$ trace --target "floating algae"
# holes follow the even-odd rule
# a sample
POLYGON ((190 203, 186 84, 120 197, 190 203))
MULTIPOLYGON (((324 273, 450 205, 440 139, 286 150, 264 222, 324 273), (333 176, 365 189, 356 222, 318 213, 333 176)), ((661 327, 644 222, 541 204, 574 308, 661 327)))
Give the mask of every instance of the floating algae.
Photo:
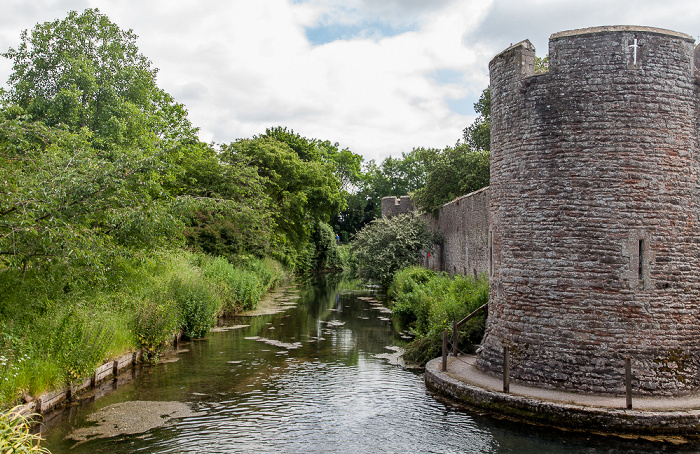
POLYGON ((173 424, 173 419, 201 415, 205 413, 193 411, 187 403, 173 401, 127 401, 105 407, 88 416, 87 420, 97 423, 93 426, 80 428, 72 432, 67 438, 80 442, 95 438, 109 438, 122 435, 142 433, 155 428, 173 424))

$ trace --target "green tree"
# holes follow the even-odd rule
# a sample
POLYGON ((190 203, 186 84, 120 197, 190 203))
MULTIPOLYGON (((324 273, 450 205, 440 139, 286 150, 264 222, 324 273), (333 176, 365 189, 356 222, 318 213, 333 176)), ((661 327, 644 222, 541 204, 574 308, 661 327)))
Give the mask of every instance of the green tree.
POLYGON ((383 197, 406 195, 425 185, 426 171, 426 165, 423 160, 422 149, 415 149, 408 153, 404 152, 400 158, 387 157, 378 165, 373 159, 365 165, 364 170, 353 185, 354 192, 347 196, 347 208, 338 213, 331 223, 344 241, 352 237, 369 222, 381 216, 381 201, 383 197))
POLYGON ((416 190, 412 197, 414 202, 423 212, 435 214, 442 205, 458 197, 488 186, 490 177, 490 152, 482 150, 472 151, 468 145, 459 143, 453 147, 446 147, 443 151, 432 149, 423 151, 423 157, 427 170, 426 182, 424 186, 416 190))
POLYGON ((548 61, 549 55, 544 56, 546 57, 535 57, 535 72, 539 74, 540 73, 545 73, 549 71, 549 65, 548 61))
POLYGON ((464 129, 463 134, 463 139, 468 146, 473 150, 490 150, 490 116, 491 106, 490 85, 482 93, 478 101, 474 105, 474 109, 479 115, 475 121, 469 126, 464 129))
POLYGON ((183 141, 196 141, 196 132, 187 119, 187 113, 183 106, 174 102, 173 98, 155 85, 157 70, 151 67, 151 62, 137 50, 135 34, 130 30, 124 32, 96 9, 87 9, 81 15, 72 10, 65 19, 36 25, 30 34, 26 29, 21 36, 21 42, 17 49, 10 48, 3 56, 13 61, 13 71, 9 78, 10 89, 7 95, 10 101, 25 109, 33 118, 44 121, 48 126, 65 125, 73 132, 86 127, 93 133, 92 140, 98 148, 120 147, 148 149, 157 144, 165 149, 183 141))
POLYGON ((348 196, 352 191, 356 190, 362 179, 362 164, 363 158, 346 148, 341 150, 339 148, 339 144, 328 141, 319 141, 314 142, 320 151, 322 161, 333 164, 335 170, 334 172, 340 183, 340 190, 348 196))
POLYGON ((292 266, 310 239, 311 230, 317 221, 326 222, 344 206, 345 201, 340 188, 340 181, 335 177, 333 164, 321 161, 303 161, 297 152, 285 143, 270 137, 259 137, 254 139, 244 139, 222 146, 222 158, 226 161, 241 159, 247 159, 251 166, 255 166, 265 182, 265 190, 271 201, 275 231, 272 241, 272 249, 279 258, 292 266))
POLYGON ((198 143, 184 147, 184 151, 177 163, 181 171, 169 189, 172 193, 194 199, 193 210, 184 214, 187 225, 185 235, 192 249, 230 258, 236 254, 249 253, 262 257, 268 253, 272 237, 274 224, 269 196, 265 191, 265 179, 258 174, 257 167, 250 165, 250 160, 244 156, 228 154, 219 155, 213 147, 202 143, 198 143))
POLYGON ((423 186, 425 182, 426 172, 425 163, 422 158, 422 149, 415 149, 408 153, 404 152, 400 158, 393 158, 390 156, 384 159, 380 165, 376 165, 375 161, 370 161, 367 166, 365 171, 366 175, 366 185, 372 196, 380 201, 382 197, 393 196, 399 196, 406 195, 423 186))
POLYGON ((74 133, 33 121, 18 107, 0 109, 0 182, 4 193, 0 200, 0 255, 7 264, 26 268, 31 261, 44 265, 52 260, 65 260, 99 268, 99 262, 107 257, 124 251, 151 247, 177 240, 182 225, 173 215, 169 207, 159 202, 162 191, 160 174, 164 164, 149 155, 132 155, 94 150, 91 133, 84 129, 74 133))
POLYGON ((411 214, 376 219, 358 232, 351 245, 351 249, 354 254, 358 264, 360 277, 378 283, 386 289, 392 281, 396 272, 401 269, 419 263, 423 252, 430 252, 433 246, 439 242, 439 238, 430 229, 426 220, 411 214))
POLYGON ((180 243, 184 215, 199 206, 219 204, 218 199, 201 197, 181 190, 179 175, 193 167, 192 152, 202 148, 182 106, 155 85, 156 71, 138 50, 133 32, 123 31, 95 8, 80 14, 71 11, 67 18, 37 25, 31 32, 23 31, 20 46, 1 55, 13 61, 13 69, 0 111, 0 170, 6 195, 0 201, 0 254, 6 262, 26 268, 30 263, 46 264, 57 259, 104 269, 101 263, 115 255, 180 243))

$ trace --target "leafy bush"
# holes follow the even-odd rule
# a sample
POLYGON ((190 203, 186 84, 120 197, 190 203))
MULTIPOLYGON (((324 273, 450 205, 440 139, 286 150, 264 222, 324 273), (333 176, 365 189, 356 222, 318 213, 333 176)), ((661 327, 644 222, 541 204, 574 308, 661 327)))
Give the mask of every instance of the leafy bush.
POLYGON ((213 291, 205 280, 196 276, 183 279, 179 277, 174 278, 170 284, 170 293, 180 312, 180 327, 184 338, 191 339, 196 339, 204 337, 215 323, 215 315, 218 309, 216 299, 213 291))
POLYGON ((388 297, 393 300, 400 294, 404 294, 411 293, 417 286, 424 285, 435 277, 435 272, 424 267, 418 266, 411 266, 401 270, 396 273, 387 293, 388 297))
POLYGON ((220 301, 218 312, 225 317, 246 310, 253 309, 266 289, 263 280, 270 282, 273 278, 271 272, 264 273, 261 279, 257 273, 231 263, 223 257, 208 259, 202 264, 204 276, 210 281, 214 283, 220 301))
POLYGON ((386 288, 390 285, 396 272, 401 269, 419 263, 423 252, 429 252, 440 240, 430 229, 426 220, 411 214, 405 214, 392 217, 378 219, 367 225, 356 235, 351 247, 358 264, 360 277, 376 282, 386 288))
POLYGON ((41 434, 33 434, 30 432, 31 422, 28 418, 19 413, 19 408, 15 407, 6 412, 0 413, 0 452, 5 453, 15 453, 19 454, 24 453, 50 453, 47 449, 40 446, 41 438, 41 434))
MULTIPOLYGON (((422 363, 439 355, 441 347, 441 332, 446 329, 451 332, 453 320, 459 321, 484 304, 488 302, 488 280, 485 275, 476 279, 459 275, 450 276, 445 273, 435 273, 415 267, 403 270, 397 274, 392 286, 393 312, 399 319, 400 324, 409 327, 418 337, 407 346, 404 358, 410 361, 422 363)), ((479 315, 468 322, 460 331, 458 340, 460 350, 468 349, 468 344, 480 341, 484 332, 484 317, 479 315)))
POLYGON ((311 241, 314 246, 314 252, 312 259, 311 270, 317 271, 335 271, 344 269, 346 265, 342 260, 338 245, 335 238, 335 234, 330 225, 323 222, 318 222, 311 236, 311 241))
POLYGON ((65 371, 67 381, 82 378, 88 375, 106 359, 106 351, 112 336, 105 326, 90 322, 88 318, 90 314, 87 310, 80 310, 72 307, 68 312, 58 318, 58 324, 49 331, 53 333, 49 339, 49 355, 58 360, 58 367, 65 371))
POLYGON ((136 345, 143 350, 144 361, 152 363, 156 362, 172 338, 179 325, 178 309, 172 300, 161 300, 161 298, 147 298, 137 310, 134 320, 133 329, 136 345))

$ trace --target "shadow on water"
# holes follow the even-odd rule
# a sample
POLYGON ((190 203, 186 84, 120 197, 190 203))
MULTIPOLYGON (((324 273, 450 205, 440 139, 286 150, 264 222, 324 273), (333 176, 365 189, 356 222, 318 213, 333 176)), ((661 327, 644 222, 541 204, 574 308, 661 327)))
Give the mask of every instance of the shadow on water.
POLYGON ((293 286, 279 293, 288 306, 282 313, 228 320, 226 324, 239 328, 212 333, 204 340, 184 344, 170 362, 139 368, 116 383, 105 384, 110 392, 102 392, 50 417, 43 430, 52 453, 181 453, 305 453, 410 452, 433 453, 565 453, 696 452, 700 446, 662 444, 572 433, 512 423, 460 408, 426 393, 422 373, 402 369, 381 358, 401 340, 389 318, 368 297, 372 292, 360 288, 358 283, 335 278, 293 286), (186 403, 192 413, 168 413, 166 403, 186 403), (104 438, 84 428, 101 425, 114 429, 104 438), (76 442, 77 434, 91 433, 84 442, 76 442), (159 418, 145 418, 155 411, 164 412, 159 418), (134 427, 144 421, 150 421, 153 426, 134 427))

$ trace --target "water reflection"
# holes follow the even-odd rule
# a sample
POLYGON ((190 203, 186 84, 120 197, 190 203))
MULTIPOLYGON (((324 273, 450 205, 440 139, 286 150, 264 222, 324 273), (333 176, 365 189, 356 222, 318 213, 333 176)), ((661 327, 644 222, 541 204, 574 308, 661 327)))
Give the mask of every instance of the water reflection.
POLYGON ((250 325, 239 329, 213 333, 205 340, 188 343, 177 361, 135 371, 133 377, 115 391, 64 412, 48 423, 45 432, 52 452, 99 453, 230 453, 234 452, 279 453, 397 453, 410 452, 433 453, 553 453, 696 452, 698 447, 664 445, 580 435, 510 423, 456 408, 426 393, 421 373, 407 371, 376 357, 401 340, 392 324, 378 308, 350 291, 353 284, 342 282, 329 282, 290 289, 291 296, 298 296, 298 305, 279 314, 232 320, 231 325, 250 325), (88 425, 87 416, 102 408, 128 400, 188 402, 198 415, 179 419, 170 425, 138 434, 91 440, 78 444, 66 438, 74 429, 88 425))

